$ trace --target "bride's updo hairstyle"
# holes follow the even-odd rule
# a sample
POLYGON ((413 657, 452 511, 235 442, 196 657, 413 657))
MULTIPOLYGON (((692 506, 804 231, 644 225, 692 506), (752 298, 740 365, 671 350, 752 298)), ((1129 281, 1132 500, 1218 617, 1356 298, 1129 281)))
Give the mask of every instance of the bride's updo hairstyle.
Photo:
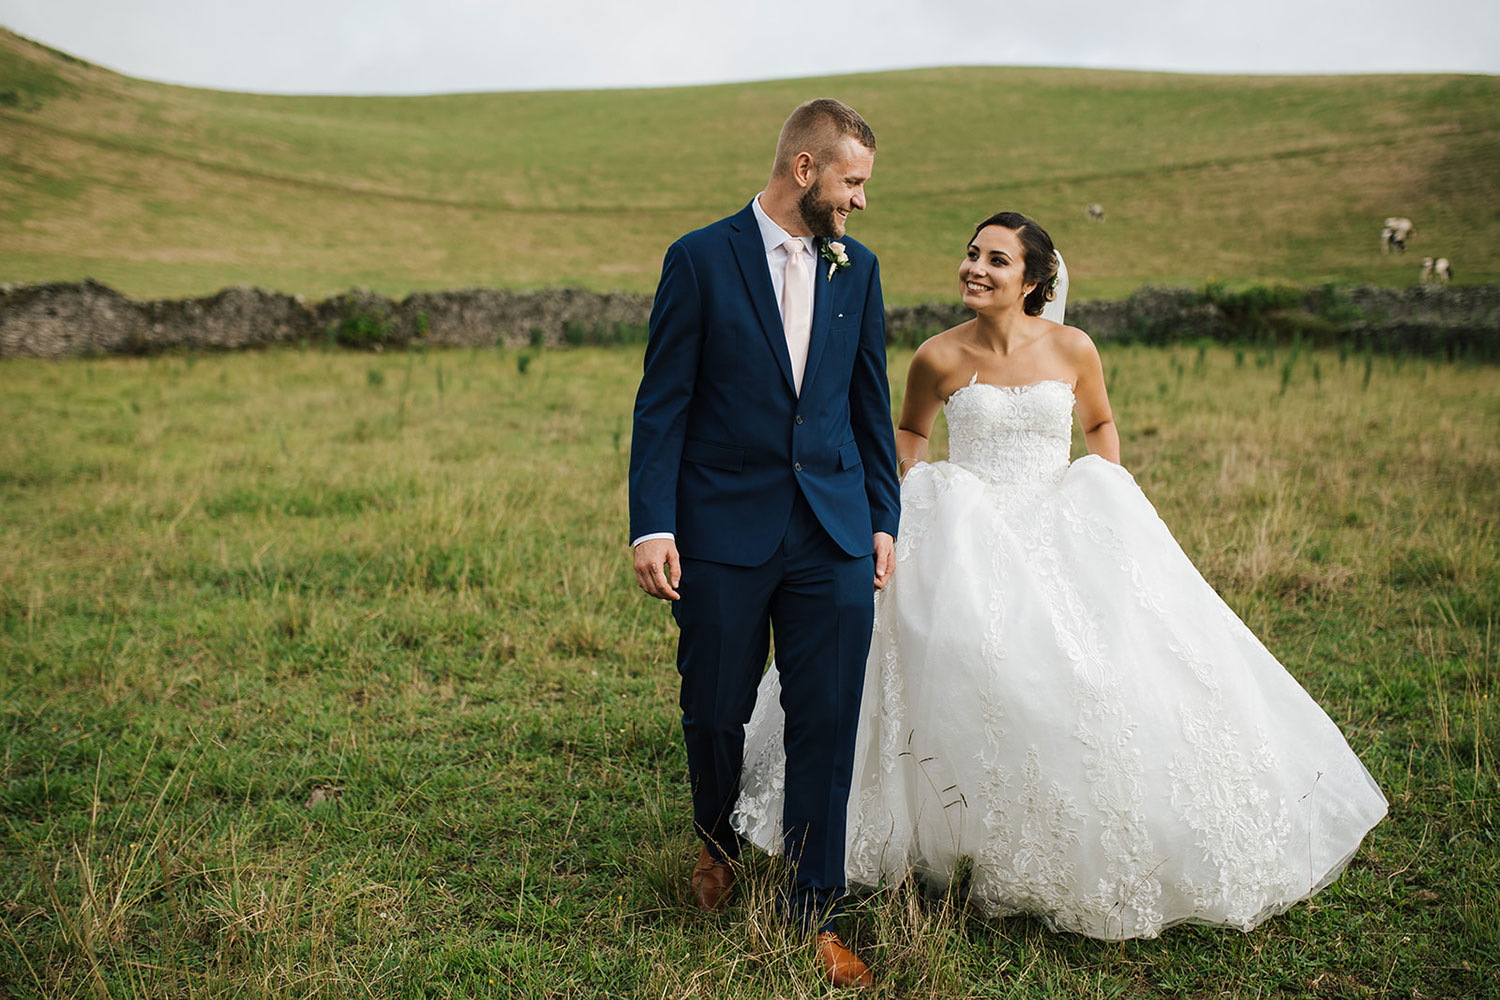
POLYGON ((1045 305, 1055 297, 1055 282, 1058 272, 1058 261, 1053 242, 1049 234, 1035 222, 1022 214, 1014 212, 999 212, 979 223, 971 237, 971 243, 984 228, 999 226, 1014 231, 1022 244, 1024 259, 1023 280, 1027 283, 1035 283, 1035 287, 1023 300, 1024 313, 1031 316, 1040 315, 1045 305))

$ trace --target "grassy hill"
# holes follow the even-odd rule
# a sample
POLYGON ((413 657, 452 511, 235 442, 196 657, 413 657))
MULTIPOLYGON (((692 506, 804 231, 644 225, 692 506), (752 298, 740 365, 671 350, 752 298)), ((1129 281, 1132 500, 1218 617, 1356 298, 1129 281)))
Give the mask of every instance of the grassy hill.
POLYGON ((1076 298, 1123 296, 1144 283, 1258 282, 1412 284, 1424 254, 1450 257, 1460 282, 1500 282, 1500 76, 1229 77, 1049 69, 949 68, 692 88, 351 98, 248 95, 162 85, 122 76, 0 30, 0 282, 96 277, 137 296, 187 296, 242 282, 316 296, 363 284, 387 293, 478 284, 525 288, 560 284, 650 292, 663 248, 677 235, 741 207, 765 179, 776 129, 790 107, 809 96, 836 95, 862 110, 881 140, 868 211, 850 230, 881 253, 888 297, 899 303, 947 297, 971 223, 1002 207, 1028 212, 1048 226, 1069 260, 1076 298), (1392 213, 1412 217, 1419 230, 1405 257, 1378 254, 1380 222, 1392 213), (1090 201, 1106 206, 1105 224, 1085 221, 1090 201))

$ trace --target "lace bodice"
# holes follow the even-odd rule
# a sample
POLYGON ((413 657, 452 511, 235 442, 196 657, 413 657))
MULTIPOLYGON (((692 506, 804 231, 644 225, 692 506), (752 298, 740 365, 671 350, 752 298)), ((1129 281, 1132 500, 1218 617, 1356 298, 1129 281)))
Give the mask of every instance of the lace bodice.
POLYGON ((1073 391, 1065 381, 1046 380, 1019 386, 1001 386, 978 382, 976 375, 968 385, 952 393, 945 406, 949 429, 950 460, 990 483, 1012 485, 1055 485, 1066 472, 1070 456, 1073 391))

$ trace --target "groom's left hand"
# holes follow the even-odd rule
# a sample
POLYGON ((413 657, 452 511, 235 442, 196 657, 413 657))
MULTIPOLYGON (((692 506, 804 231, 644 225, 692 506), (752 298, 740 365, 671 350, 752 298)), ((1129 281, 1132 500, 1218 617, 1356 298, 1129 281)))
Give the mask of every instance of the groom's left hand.
POLYGON ((873 538, 875 568, 874 585, 876 590, 884 589, 890 578, 894 567, 894 540, 891 534, 883 532, 875 532, 873 538))

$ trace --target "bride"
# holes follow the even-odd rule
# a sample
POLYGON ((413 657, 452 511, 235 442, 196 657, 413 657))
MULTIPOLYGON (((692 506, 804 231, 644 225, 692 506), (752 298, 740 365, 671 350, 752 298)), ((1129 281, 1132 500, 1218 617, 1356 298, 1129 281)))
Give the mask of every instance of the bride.
MULTIPOLYGON (((912 359, 897 439, 902 485, 902 518, 892 582, 877 597, 875 630, 868 660, 847 830, 847 878, 854 885, 891 885, 910 875, 939 886, 966 877, 968 899, 986 914, 1032 913, 1055 928, 1107 939, 1153 936, 1183 920, 1248 929, 1334 881, 1386 807, 1386 799, 1335 725, 1198 574, 1124 467, 1096 348, 1085 333, 1043 317, 1061 266, 1047 232, 1023 215, 1002 212, 979 224, 958 271, 963 301, 977 316, 925 342, 912 359), (947 411, 951 461, 926 462, 928 435, 941 408, 947 411), (1069 464, 1071 420, 1077 413, 1090 454, 1069 464)), ((763 681, 750 725, 735 828, 763 849, 778 852, 783 761, 779 683, 773 667, 763 681)))

